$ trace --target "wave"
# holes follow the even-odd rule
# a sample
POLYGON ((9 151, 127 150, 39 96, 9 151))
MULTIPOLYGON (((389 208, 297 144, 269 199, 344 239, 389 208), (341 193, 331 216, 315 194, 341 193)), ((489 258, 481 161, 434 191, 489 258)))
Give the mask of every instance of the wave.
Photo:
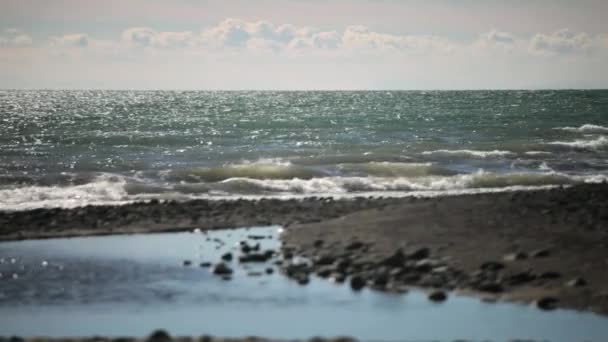
POLYGON ((262 160, 254 162, 246 162, 239 164, 229 164, 219 167, 212 167, 208 168, 204 167, 199 168, 169 171, 167 179, 172 181, 195 182, 216 182, 232 178, 272 179, 289 179, 294 178, 309 179, 325 175, 313 168, 296 165, 286 161, 276 160, 262 160))
POLYGON ((450 175, 455 173, 431 163, 414 163, 388 162, 384 162, 372 162, 356 164, 339 164, 338 168, 341 172, 349 174, 360 174, 368 176, 387 177, 419 177, 431 175, 450 175))
POLYGON ((475 173, 444 176, 437 175, 414 177, 323 177, 283 179, 230 178, 217 182, 183 183, 143 183, 135 179, 111 175, 101 175, 89 184, 68 186, 29 186, 18 188, 0 190, 0 210, 19 210, 57 207, 70 208, 87 205, 117 205, 156 198, 161 199, 183 200, 201 198, 239 198, 253 196, 265 197, 332 196, 360 196, 374 193, 383 196, 404 196, 414 193, 432 193, 436 195, 452 192, 475 192, 493 189, 500 191, 515 188, 532 188, 583 183, 596 183, 608 181, 608 175, 571 175, 554 171, 544 172, 527 172, 502 174, 480 171, 475 173))
POLYGON ((523 154, 530 156, 546 156, 554 154, 552 152, 544 151, 527 151, 523 154))
POLYGON ((573 132, 590 133, 601 133, 608 132, 608 127, 592 124, 585 124, 578 127, 559 127, 554 129, 573 132))
POLYGON ((452 156, 462 157, 483 158, 487 158, 506 157, 513 156, 516 154, 510 151, 496 150, 489 151, 473 150, 462 149, 464 150, 449 150, 441 149, 443 150, 426 151, 422 152, 422 155, 427 155, 452 156))
POLYGON ((608 140, 605 136, 601 136, 597 138, 590 140, 577 140, 568 142, 560 141, 550 142, 546 144, 567 147, 576 149, 597 150, 601 149, 608 146, 608 140))

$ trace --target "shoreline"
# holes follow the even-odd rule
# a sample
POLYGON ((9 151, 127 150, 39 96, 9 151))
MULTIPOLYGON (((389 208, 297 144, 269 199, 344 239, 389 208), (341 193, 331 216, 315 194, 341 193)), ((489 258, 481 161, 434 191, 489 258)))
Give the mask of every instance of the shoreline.
POLYGON ((608 184, 584 184, 571 187, 524 191, 474 194, 423 198, 368 198, 336 199, 323 197, 285 200, 274 199, 217 201, 163 202, 138 203, 121 206, 92 206, 70 209, 41 209, 13 212, 0 212, 0 241, 117 234, 151 233, 185 231, 197 228, 205 230, 263 225, 281 225, 285 227, 283 253, 306 257, 314 262, 307 269, 293 269, 288 262, 282 266, 286 274, 294 279, 314 273, 327 278, 342 279, 352 286, 353 278, 357 278, 360 286, 391 292, 407 291, 407 287, 418 287, 432 291, 460 291, 492 301, 536 302, 543 309, 564 308, 589 311, 608 316, 608 274, 604 271, 608 265, 608 184))

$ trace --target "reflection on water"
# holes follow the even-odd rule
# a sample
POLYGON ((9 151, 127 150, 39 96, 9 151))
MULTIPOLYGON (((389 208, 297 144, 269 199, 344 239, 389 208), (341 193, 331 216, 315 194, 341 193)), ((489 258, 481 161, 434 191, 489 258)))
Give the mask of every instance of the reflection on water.
POLYGON ((507 340, 511 338, 527 338, 563 341, 586 339, 599 340, 608 335, 608 318, 562 310, 546 313, 531 307, 511 304, 488 304, 472 298, 453 296, 444 304, 435 304, 428 301, 423 293, 412 291, 405 295, 389 295, 365 290, 359 293, 352 292, 349 287, 314 278, 308 286, 302 286, 282 276, 272 263, 238 265, 239 241, 246 240, 252 245, 260 243, 262 250, 279 248, 277 226, 203 233, 182 233, 97 237, 0 243, 0 335, 42 336, 145 335, 156 328, 164 328, 176 335, 199 335, 238 336, 253 335, 281 338, 302 338, 320 335, 326 336, 349 335, 365 340, 444 339, 507 340), (223 280, 199 264, 207 262, 217 263, 223 254, 231 251, 236 259, 228 264, 235 270, 231 280, 223 280), (273 268, 273 274, 267 274, 267 268, 273 268), (252 240, 251 235, 265 238, 252 240))

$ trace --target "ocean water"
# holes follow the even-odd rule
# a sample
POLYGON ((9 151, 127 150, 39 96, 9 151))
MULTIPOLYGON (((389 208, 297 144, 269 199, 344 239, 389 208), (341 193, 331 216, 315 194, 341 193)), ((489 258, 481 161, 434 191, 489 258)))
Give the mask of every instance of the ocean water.
POLYGON ((40 207, 71 207, 89 204, 123 203, 154 198, 185 200, 191 198, 225 198, 259 196, 335 196, 431 194, 436 195, 458 192, 492 191, 608 181, 608 90, 578 91, 431 91, 289 92, 117 91, 32 91, 0 90, 0 209, 16 210, 40 207))

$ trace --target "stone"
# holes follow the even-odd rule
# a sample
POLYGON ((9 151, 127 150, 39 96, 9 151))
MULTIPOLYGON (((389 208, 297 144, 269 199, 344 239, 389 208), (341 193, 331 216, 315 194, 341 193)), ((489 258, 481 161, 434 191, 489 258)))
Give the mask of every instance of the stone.
POLYGON ((480 267, 482 270, 487 271, 497 271, 502 269, 505 267, 503 263, 492 261, 487 261, 489 262, 484 262, 480 267))
POLYGON ((258 277, 263 275, 263 273, 261 272, 255 271, 251 271, 247 273, 248 276, 253 277, 258 277))
POLYGON ((570 287, 580 287, 585 286, 587 285, 587 281, 583 278, 581 277, 577 277, 567 282, 566 285, 570 287))
POLYGON ((548 272, 544 272, 539 275, 538 278, 543 279, 557 279, 562 277, 561 273, 553 271, 546 271, 548 272))
POLYGON ((189 260, 184 260, 183 263, 184 266, 189 266, 193 263, 189 260))
POLYGON ((266 268, 265 270, 266 274, 272 274, 274 273, 274 269, 269 267, 270 268, 266 268))
POLYGON ((167 342, 171 341, 171 337, 166 331, 162 330, 156 330, 148 337, 147 341, 150 342, 167 342))
POLYGON ((349 251, 357 250, 363 247, 364 245, 362 242, 358 241, 354 241, 347 245, 345 249, 349 251))
POLYGON ((332 267, 326 266, 324 266, 317 269, 316 274, 320 277, 325 278, 329 277, 332 273, 334 271, 332 267))
POLYGON ((310 280, 308 274, 302 273, 295 278, 297 280, 298 284, 302 285, 306 285, 308 284, 310 280))
POLYGON ((530 254, 531 257, 536 258, 548 257, 551 253, 549 249, 541 249, 533 251, 530 254))
POLYGON ((505 280, 508 284, 513 285, 520 285, 534 280, 538 277, 529 271, 523 271, 525 272, 521 272, 513 274, 505 278, 505 280))
POLYGON ((334 263, 335 262, 335 258, 333 256, 326 254, 322 255, 319 255, 314 258, 314 264, 319 265, 330 265, 334 263))
POLYGON ((504 261, 512 262, 514 261, 523 260, 528 258, 528 254, 524 252, 516 252, 514 253, 506 254, 503 258, 504 261))
POLYGON ((431 253, 430 254, 430 249, 427 247, 421 247, 414 250, 407 255, 408 259, 418 260, 425 259, 429 257, 431 253))
POLYGON ((314 247, 318 248, 322 246, 323 246, 324 242, 323 240, 319 239, 318 239, 314 241, 313 244, 314 247))
POLYGON ((557 308, 557 305, 559 301, 557 298, 551 297, 543 297, 536 301, 536 305, 539 309, 544 310, 553 310, 557 308))
POLYGON ((243 255, 239 256, 239 262, 242 263, 250 263, 254 262, 256 263, 269 261, 268 260, 272 257, 266 253, 250 253, 243 255))
POLYGON ((227 265, 223 262, 220 262, 213 267, 213 273, 217 275, 229 275, 233 273, 233 270, 227 265))
POLYGON ((407 258, 402 249, 397 249, 393 254, 381 261, 381 264, 386 266, 395 267, 399 267, 403 266, 407 258))
POLYGON ((447 298, 447 294, 443 291, 437 290, 439 291, 434 291, 429 294, 428 296, 429 300, 436 302, 442 302, 446 300, 447 298))
POLYGON ((212 263, 208 262, 203 262, 198 265, 203 268, 207 268, 212 266, 212 263))
POLYGON ((503 286, 499 283, 495 282, 485 282, 481 284, 476 288, 480 291, 484 292, 493 293, 499 293, 504 291, 504 290, 503 286))
POLYGON ((224 254, 221 257, 222 260, 230 262, 231 260, 232 262, 233 257, 232 253, 228 252, 224 254))
POLYGON ((365 279, 359 275, 354 275, 356 276, 352 276, 350 280, 350 285, 353 290, 358 291, 365 287, 366 283, 365 279))

